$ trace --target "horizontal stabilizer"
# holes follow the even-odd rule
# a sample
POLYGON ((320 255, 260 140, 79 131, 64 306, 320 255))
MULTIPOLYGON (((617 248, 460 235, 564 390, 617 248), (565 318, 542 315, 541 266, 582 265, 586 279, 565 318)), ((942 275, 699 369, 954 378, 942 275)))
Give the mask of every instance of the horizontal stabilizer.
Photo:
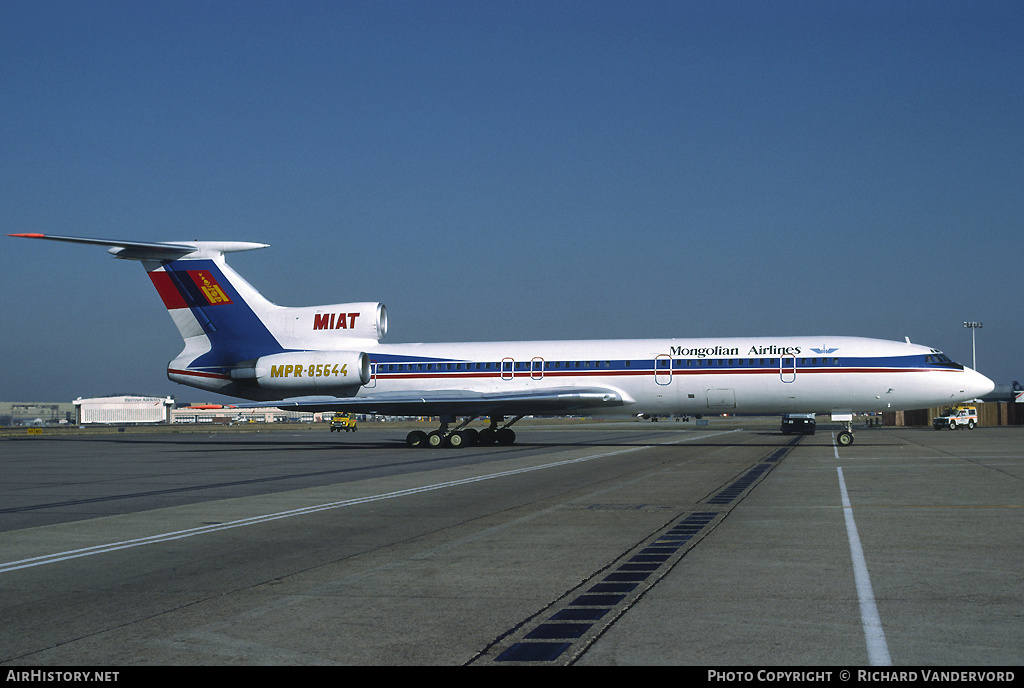
POLYGON ((30 238, 93 245, 108 246, 108 252, 118 258, 136 260, 172 261, 187 256, 191 259, 210 258, 216 255, 230 252, 266 248, 266 244, 250 242, 225 242, 205 241, 183 242, 145 242, 113 240, 28 233, 7 235, 13 237, 30 238))

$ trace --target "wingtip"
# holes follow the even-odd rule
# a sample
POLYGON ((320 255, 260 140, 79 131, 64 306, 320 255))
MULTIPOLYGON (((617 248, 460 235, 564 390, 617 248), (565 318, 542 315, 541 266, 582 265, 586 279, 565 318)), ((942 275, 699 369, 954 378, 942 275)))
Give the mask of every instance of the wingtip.
POLYGON ((17 233, 13 234, 6 235, 12 237, 33 238, 46 238, 46 234, 36 233, 17 233))

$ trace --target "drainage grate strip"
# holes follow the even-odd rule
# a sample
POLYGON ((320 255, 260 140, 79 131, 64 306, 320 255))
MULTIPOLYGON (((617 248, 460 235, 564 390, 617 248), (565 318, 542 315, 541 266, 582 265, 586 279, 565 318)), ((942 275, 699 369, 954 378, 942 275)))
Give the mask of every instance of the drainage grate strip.
POLYGON ((677 523, 667 527, 621 559, 622 563, 610 569, 598 580, 588 582, 565 596, 532 623, 515 630, 486 650, 471 663, 477 664, 487 662, 543 665, 566 664, 581 653, 620 615, 674 565, 692 545, 692 540, 715 523, 721 512, 704 511, 690 514, 677 523))
POLYGON ((730 504, 734 502, 755 484, 780 461, 781 461, 803 437, 797 437, 790 440, 787 445, 778 449, 760 463, 749 470, 706 500, 705 503, 721 506, 730 504))
POLYGON ((706 505, 726 507, 694 512, 661 530, 642 544, 624 555, 599 579, 589 581, 564 596, 539 614, 501 637, 468 664, 566 665, 571 663, 589 647, 606 629, 662 577, 704 536, 724 519, 731 507, 791 451, 801 438, 797 437, 705 500, 706 505))

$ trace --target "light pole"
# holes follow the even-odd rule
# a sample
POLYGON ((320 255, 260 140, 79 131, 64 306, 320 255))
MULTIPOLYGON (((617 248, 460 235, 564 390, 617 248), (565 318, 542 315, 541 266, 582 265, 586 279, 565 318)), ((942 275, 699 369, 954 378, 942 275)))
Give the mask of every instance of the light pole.
POLYGON ((982 328, 982 323, 973 321, 964 321, 962 325, 966 328, 970 328, 972 332, 972 347, 973 365, 973 369, 977 371, 976 360, 975 331, 977 329, 982 328))

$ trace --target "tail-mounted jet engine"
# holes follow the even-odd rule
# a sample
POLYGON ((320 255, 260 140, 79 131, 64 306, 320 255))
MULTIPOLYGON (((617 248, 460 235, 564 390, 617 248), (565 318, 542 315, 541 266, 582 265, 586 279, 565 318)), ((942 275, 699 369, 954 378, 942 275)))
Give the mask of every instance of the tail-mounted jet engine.
POLYGON ((370 360, 365 352, 343 351, 310 351, 274 354, 241 364, 230 372, 232 380, 242 383, 253 383, 263 390, 281 390, 290 393, 330 393, 340 389, 358 387, 370 381, 370 360))

